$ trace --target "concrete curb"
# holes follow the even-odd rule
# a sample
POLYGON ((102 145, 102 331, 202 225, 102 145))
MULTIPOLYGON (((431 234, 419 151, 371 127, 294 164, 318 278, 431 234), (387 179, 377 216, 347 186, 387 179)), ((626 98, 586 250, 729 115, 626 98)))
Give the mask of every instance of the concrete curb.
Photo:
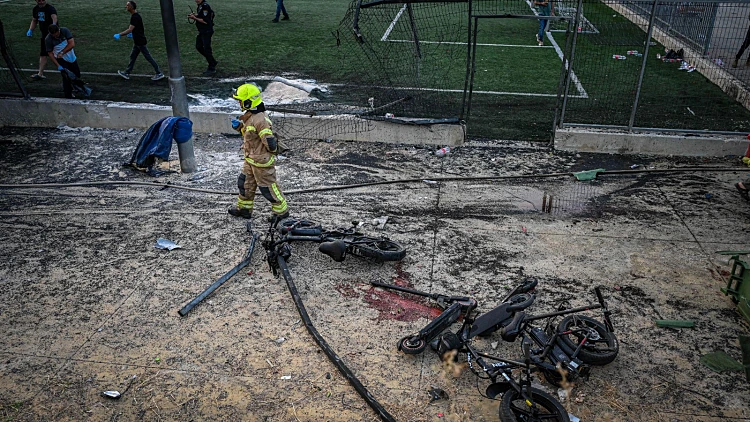
MULTIPOLYGON (((113 102, 46 98, 27 99, 0 99, 0 108, 6 111, 0 114, 0 126, 37 127, 57 127, 63 125, 74 127, 88 127, 118 129, 146 129, 159 119, 172 115, 171 107, 148 104, 117 103, 113 102)), ((335 116, 313 117, 276 113, 271 115, 275 124, 275 130, 279 136, 289 138, 323 139, 447 146, 463 145, 465 139, 465 126, 458 124, 411 125, 385 121, 367 120, 349 116, 335 116)), ((238 114, 207 110, 190 110, 190 117, 194 124, 193 131, 200 133, 235 133, 229 125, 229 119, 238 114)))
POLYGON ((570 151, 626 154, 640 154, 690 156, 706 156, 721 157, 731 155, 744 156, 750 143, 744 136, 693 135, 689 136, 672 134, 632 133, 609 130, 602 130, 567 128, 556 130, 555 149, 570 151))

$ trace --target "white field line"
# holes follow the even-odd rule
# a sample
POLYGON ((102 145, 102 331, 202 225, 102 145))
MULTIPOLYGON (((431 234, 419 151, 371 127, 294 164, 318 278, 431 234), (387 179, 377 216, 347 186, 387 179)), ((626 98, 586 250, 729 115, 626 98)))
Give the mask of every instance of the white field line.
MULTIPOLYGON (((582 98, 588 98, 588 95, 579 80, 575 74, 575 72, 571 69, 570 75, 572 80, 578 91, 579 95, 575 97, 582 98)), ((563 53, 550 31, 545 31, 546 34, 562 62, 563 59, 563 53)), ((527 4, 535 15, 539 15, 538 14, 535 8, 534 8, 529 0, 525 0, 527 4)), ((565 64, 566 71, 568 67, 568 64, 565 64)), ((549 22, 548 20, 547 29, 549 26, 549 22)))
POLYGON ((381 39, 381 41, 386 41, 389 35, 395 26, 398 21, 400 17, 406 9, 408 4, 404 4, 397 14, 384 34, 381 39))
MULTIPOLYGON (((563 56, 562 51, 550 32, 546 32, 552 46, 517 45, 499 44, 492 44, 478 43, 477 46, 501 47, 524 48, 554 48, 562 62, 563 56)), ((406 9, 407 5, 405 3, 395 17, 385 32, 380 41, 386 42, 403 43, 412 43, 415 41, 407 40, 389 40, 388 37, 392 31, 400 17, 406 9)), ((474 93, 496 95, 536 96, 541 97, 557 97, 557 94, 545 94, 521 93, 498 91, 471 91, 474 93)), ((573 71, 571 71, 571 78, 578 91, 579 95, 568 96, 574 98, 588 98, 588 94, 573 71)), ((408 90, 418 90, 442 92, 463 92, 463 90, 438 89, 424 88, 400 88, 408 90)), ((421 44, 467 45, 467 43, 463 42, 448 42, 420 41, 421 44)), ((525 1, 536 15, 536 10, 532 7, 530 1, 525 1)))
MULTIPOLYGON (((444 92, 463 93, 463 89, 450 89, 428 88, 404 87, 382 86, 375 86, 372 88, 387 89, 396 89, 416 91, 444 92)), ((495 95, 505 95, 537 97, 557 97, 557 94, 548 94, 526 93, 495 91, 480 91, 474 90, 473 93, 495 95)), ((330 84, 327 86, 340 86, 345 87, 350 86, 345 84, 330 84)), ((572 98, 582 98, 579 96, 568 96, 572 98)))
MULTIPOLYGON (((477 43, 477 46, 503 47, 528 48, 552 48, 552 46, 525 45, 496 44, 477 43)), ((457 45, 461 45, 465 46, 468 43, 462 42, 445 42, 425 41, 421 41, 420 44, 434 44, 457 45)), ((410 40, 384 40, 388 42, 401 43, 414 43, 410 40)))

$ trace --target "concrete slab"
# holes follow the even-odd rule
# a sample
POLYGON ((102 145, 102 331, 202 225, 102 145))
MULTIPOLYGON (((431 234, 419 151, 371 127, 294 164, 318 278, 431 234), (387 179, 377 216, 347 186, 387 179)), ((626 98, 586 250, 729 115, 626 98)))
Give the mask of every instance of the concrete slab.
POLYGON ((739 136, 697 135, 677 135, 646 133, 629 133, 612 130, 604 130, 572 128, 564 128, 556 131, 555 140, 555 147, 559 150, 604 153, 629 154, 642 154, 659 155, 720 157, 729 155, 738 156, 745 156, 750 142, 747 138, 739 136))
MULTIPOLYGON (((161 118, 173 115, 171 107, 143 104, 72 100, 49 98, 38 98, 31 100, 0 98, 0 106, 4 111, 0 115, 0 126, 35 127, 91 127, 117 129, 146 129, 161 118)), ((410 124, 408 119, 399 124, 394 121, 362 119, 354 116, 330 116, 314 117, 281 113, 270 113, 276 124, 276 133, 284 138, 325 139, 333 140, 379 142, 424 145, 454 146, 463 144, 465 139, 465 128, 459 124, 438 124, 424 125, 410 124)), ((190 117, 193 122, 193 131, 201 133, 234 133, 228 121, 239 113, 220 111, 202 107, 190 111, 190 117)))
MULTIPOLYGON (((394 350, 398 339, 423 327, 441 311, 433 301, 372 288, 370 280, 398 283, 432 293, 474 296, 487 311, 525 276, 540 279, 532 314, 593 302, 592 287, 602 285, 613 315, 621 353, 613 363, 593 369, 590 379, 576 383, 567 409, 585 421, 646 421, 665 419, 708 421, 750 418, 747 403, 750 387, 741 372, 713 373, 698 362, 701 355, 718 349, 739 358, 738 334, 750 334, 750 327, 719 289, 725 286, 729 268, 716 249, 748 249, 750 206, 732 188, 749 170, 736 159, 638 156, 639 164, 656 169, 719 165, 737 172, 661 173, 602 177, 585 185, 569 176, 549 178, 538 175, 580 171, 593 168, 628 169, 633 156, 565 152, 523 143, 472 142, 439 159, 428 146, 335 141, 291 140, 291 151, 278 163, 279 184, 287 194, 292 215, 318 221, 329 229, 361 220, 363 233, 396 239, 409 250, 404 261, 380 263, 349 257, 340 264, 317 252, 317 244, 293 244, 289 267, 310 316, 321 335, 396 420, 497 421, 498 403, 480 396, 488 382, 476 379, 460 356, 458 364, 445 365, 431 352, 408 356, 394 350), (531 176, 512 180, 472 180, 426 183, 422 180, 461 176, 531 176), (697 325, 691 329, 657 328, 653 319, 692 319, 697 325), (450 399, 429 403, 428 389, 445 389, 450 399), (539 209, 545 193, 560 200, 550 213, 539 209), (417 181, 350 188, 343 185, 396 181, 403 178, 417 181), (382 215, 390 218, 381 230, 371 222, 382 215)), ((199 172, 152 177, 121 166, 134 150, 142 131, 1 128, 0 133, 0 231, 0 285, 8 287, 8 298, 0 303, 0 415, 17 420, 142 419, 193 420, 371 420, 377 417, 318 349, 301 323, 282 278, 273 277, 260 250, 249 265, 183 319, 176 311, 241 259, 249 243, 245 221, 228 215, 241 163, 237 137, 197 134, 194 140, 199 172), (98 396, 104 389, 122 389, 133 373, 139 377, 124 399, 114 403, 98 396), (77 183, 88 181, 110 182, 107 186, 23 187, 18 184, 77 183), (168 252, 152 247, 159 236, 176 241, 183 248, 168 252), (123 184, 117 182, 160 182, 162 186, 123 184)), ((497 334, 473 343, 482 351, 509 358, 520 356, 520 342, 506 343, 497 334)), ((258 195, 252 225, 261 232, 267 227, 268 203, 258 195)), ((558 390, 539 378, 533 381, 555 397, 558 390)))

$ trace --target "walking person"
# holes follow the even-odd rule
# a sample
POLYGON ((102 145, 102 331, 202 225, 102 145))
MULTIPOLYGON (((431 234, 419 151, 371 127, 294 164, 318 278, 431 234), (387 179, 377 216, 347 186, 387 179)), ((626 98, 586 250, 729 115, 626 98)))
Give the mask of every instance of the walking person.
POLYGON ((279 220, 286 218, 289 214, 287 202, 277 183, 275 161, 280 146, 272 131, 272 123, 266 113, 260 90, 257 86, 250 84, 242 84, 235 92, 232 97, 239 101, 241 108, 245 113, 232 121, 232 128, 243 134, 243 144, 244 160, 242 172, 238 178, 238 185, 239 193, 236 207, 228 208, 229 215, 250 219, 252 215, 256 188, 260 189, 261 193, 272 205, 273 215, 279 220))
POLYGON ((277 5, 276 9, 275 18, 271 22, 275 23, 279 22, 279 18, 282 13, 284 17, 280 20, 289 20, 289 16, 284 6, 284 0, 276 0, 277 5))
MULTIPOLYGON (((739 51, 733 60, 732 60, 731 65, 734 69, 738 66, 738 62, 743 54, 750 44, 750 27, 749 27, 742 45, 739 51)), ((750 56, 749 56, 746 63, 746 66, 750 66, 750 56)), ((750 15, 748 18, 750 19, 750 15)))
POLYGON ((194 20, 198 33, 195 46, 197 51, 206 58, 208 64, 208 68, 202 75, 209 76, 215 75, 217 62, 212 54, 211 39, 214 32, 214 22, 215 14, 208 3, 204 0, 195 0, 198 7, 196 12, 188 15, 188 18, 194 20))
MULTIPOLYGON (((538 9, 538 16, 543 17, 547 17, 551 16, 551 8, 548 0, 535 0, 534 4, 538 9)), ((544 36, 547 24, 548 24, 548 19, 539 19, 539 28, 536 37, 539 46, 544 46, 544 36)))
POLYGON ((44 0, 36 0, 36 5, 33 9, 32 14, 32 19, 26 35, 29 37, 33 37, 33 30, 38 26, 41 33, 39 64, 38 72, 31 77, 32 80, 40 80, 45 79, 44 72, 47 63, 48 57, 45 40, 49 32, 49 26, 57 23, 57 12, 55 8, 44 0))
POLYGON ((147 43, 143 21, 141 16, 137 11, 137 5, 135 1, 128 1, 126 4, 126 10, 131 14, 130 23, 128 29, 114 35, 115 40, 119 40, 123 36, 132 36, 134 44, 130 56, 130 61, 125 71, 118 70, 117 73, 125 79, 129 79, 138 55, 142 53, 144 57, 154 68, 155 74, 151 79, 155 81, 165 78, 158 65, 151 55, 146 45, 147 43))
POLYGON ((75 98, 72 93, 74 86, 86 96, 90 95, 91 91, 81 79, 81 73, 77 61, 77 57, 74 52, 75 42, 74 38, 70 30, 66 27, 61 28, 54 24, 49 26, 49 33, 45 40, 46 49, 48 56, 53 62, 62 75, 63 87, 65 98, 75 98))

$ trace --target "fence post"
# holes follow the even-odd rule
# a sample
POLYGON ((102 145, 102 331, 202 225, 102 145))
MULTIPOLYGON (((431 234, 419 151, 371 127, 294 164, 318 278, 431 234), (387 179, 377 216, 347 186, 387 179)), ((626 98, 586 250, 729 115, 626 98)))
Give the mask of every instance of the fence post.
POLYGON ((468 23, 467 46, 467 68, 465 78, 465 84, 463 92, 462 104, 461 113, 458 120, 464 120, 468 117, 463 113, 467 110, 467 94, 469 87, 469 82, 470 72, 472 68, 472 63, 471 59, 472 55, 472 47, 471 43, 472 37, 472 18, 471 20, 473 2, 470 0, 468 2, 468 23))
POLYGON ((578 28, 580 23, 582 11, 583 0, 578 0, 576 15, 574 22, 574 33, 570 55, 567 63, 563 62, 563 66, 567 66, 565 85, 563 96, 563 101, 562 108, 560 113, 559 126, 562 127, 564 123, 565 112, 567 107, 567 103, 569 92, 570 74, 572 71, 572 66, 575 55, 576 46, 577 44, 578 28))
POLYGON ((636 95, 634 101, 628 126, 628 132, 632 132, 633 127, 638 105, 647 60, 653 29, 656 12, 657 0, 653 0, 647 35, 640 72, 636 88, 636 95))

